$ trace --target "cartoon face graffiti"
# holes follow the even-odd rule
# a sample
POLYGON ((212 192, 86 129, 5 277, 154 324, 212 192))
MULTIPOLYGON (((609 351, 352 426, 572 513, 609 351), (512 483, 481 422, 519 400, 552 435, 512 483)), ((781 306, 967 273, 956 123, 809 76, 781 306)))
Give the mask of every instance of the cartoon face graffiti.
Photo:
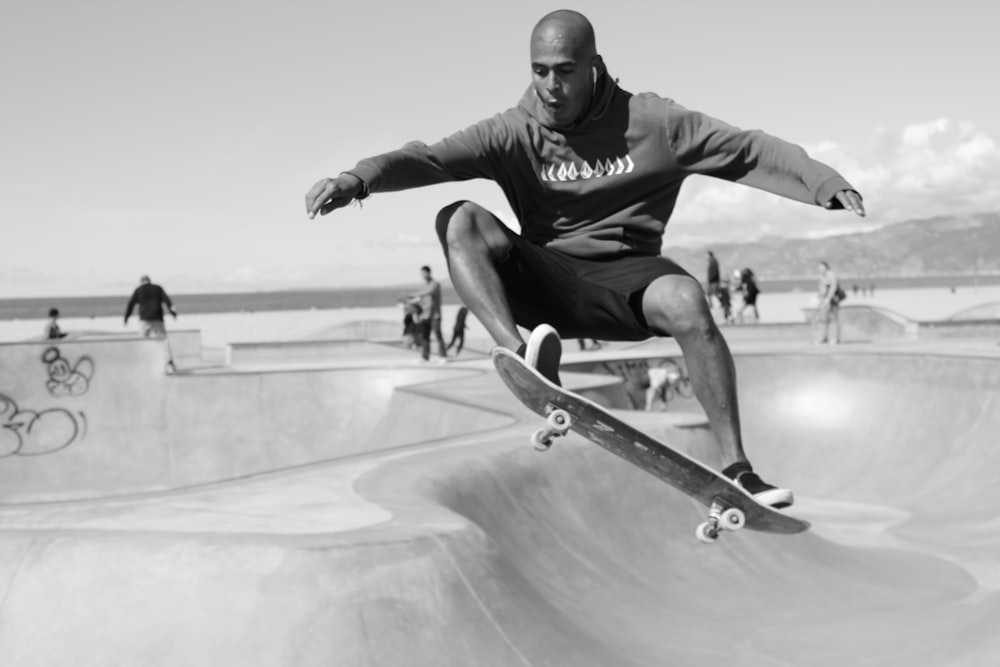
POLYGON ((88 356, 81 357, 74 366, 67 360, 56 347, 48 347, 42 355, 42 360, 47 366, 47 371, 49 379, 46 383, 46 387, 50 395, 57 397, 82 395, 88 391, 94 372, 94 365, 92 359, 88 356))

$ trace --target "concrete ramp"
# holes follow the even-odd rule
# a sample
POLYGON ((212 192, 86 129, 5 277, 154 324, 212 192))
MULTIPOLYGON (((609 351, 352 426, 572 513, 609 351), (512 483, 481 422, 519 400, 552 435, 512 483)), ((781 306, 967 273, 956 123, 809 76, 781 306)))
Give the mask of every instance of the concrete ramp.
POLYGON ((478 376, 482 371, 414 364, 410 354, 404 363, 355 364, 350 367, 262 368, 241 372, 226 368, 194 372, 166 373, 166 350, 160 341, 133 337, 112 339, 0 344, 0 504, 62 501, 174 490, 253 476, 491 427, 503 418, 479 409, 431 411, 434 419, 385 420, 391 402, 417 403, 421 384, 478 376), (411 387, 407 400, 394 398, 397 387, 411 387), (382 434, 395 426, 398 432, 390 438, 382 434))
MULTIPOLYGON (((539 647, 523 650, 522 661, 479 664, 727 665, 994 665, 1000 641, 992 629, 1000 611, 1000 567, 997 563, 1000 494, 995 493, 999 457, 994 440, 1000 426, 1000 368, 997 360, 924 355, 803 353, 738 356, 747 440, 759 468, 770 478, 793 485, 800 497, 794 512, 812 521, 816 529, 799 536, 729 533, 713 547, 695 542, 694 529, 705 511, 684 496, 579 438, 567 438, 543 456, 524 446, 443 468, 421 487, 434 501, 472 522, 489 540, 477 549, 452 551, 460 570, 498 550, 505 579, 484 584, 486 589, 530 590, 525 610, 546 617, 539 633, 588 638, 588 657, 570 657, 539 647)), ((715 458, 707 428, 694 422, 681 427, 661 427, 662 437, 709 462, 715 458)), ((386 478, 398 478, 391 467, 365 477, 359 489, 377 495, 386 478)), ((503 606, 482 611, 495 619, 505 618, 503 606)))
MULTIPOLYGON (((1000 356, 965 356, 909 346, 904 353, 826 349, 737 356, 746 442, 759 471, 797 491, 796 514, 813 522, 813 530, 793 537, 732 532, 713 545, 697 543, 693 533, 705 510, 680 493, 579 438, 567 436, 545 455, 531 451, 526 438, 539 420, 521 408, 492 374, 471 372, 393 391, 374 433, 401 444, 410 428, 411 445, 200 490, 125 499, 0 508, 0 664, 15 667, 61 665, 237 665, 594 666, 868 665, 910 667, 993 667, 1000 652, 996 621, 1000 616, 1000 472, 1000 356)), ((716 464, 710 432, 689 403, 669 402, 666 413, 621 413, 693 455, 716 464)), ((616 409, 631 398, 609 374, 591 379, 566 369, 565 377, 616 409)), ((652 355, 623 364, 633 379, 652 355)))

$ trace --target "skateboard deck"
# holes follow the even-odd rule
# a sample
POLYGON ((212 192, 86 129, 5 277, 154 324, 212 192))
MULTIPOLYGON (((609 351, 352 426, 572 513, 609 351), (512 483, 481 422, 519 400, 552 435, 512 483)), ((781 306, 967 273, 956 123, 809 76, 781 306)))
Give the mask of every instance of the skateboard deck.
POLYGON ((515 352, 499 347, 492 351, 493 362, 501 378, 515 396, 527 407, 547 420, 548 428, 534 432, 532 439, 538 449, 547 449, 553 439, 571 430, 683 492, 710 508, 708 521, 698 526, 697 535, 702 541, 711 542, 724 530, 732 530, 744 527, 759 531, 786 534, 801 533, 809 528, 808 523, 761 504, 724 476, 693 458, 662 443, 620 420, 598 404, 552 383, 528 365, 515 352))

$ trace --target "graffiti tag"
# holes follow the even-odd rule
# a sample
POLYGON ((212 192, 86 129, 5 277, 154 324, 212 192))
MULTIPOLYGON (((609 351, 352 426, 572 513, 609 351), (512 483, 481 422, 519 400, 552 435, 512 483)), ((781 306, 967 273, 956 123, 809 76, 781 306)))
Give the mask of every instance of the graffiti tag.
POLYGON ((54 408, 38 411, 21 409, 11 397, 0 394, 0 458, 15 456, 37 456, 55 453, 67 447, 76 441, 86 436, 86 416, 81 411, 75 414, 63 408, 54 408))

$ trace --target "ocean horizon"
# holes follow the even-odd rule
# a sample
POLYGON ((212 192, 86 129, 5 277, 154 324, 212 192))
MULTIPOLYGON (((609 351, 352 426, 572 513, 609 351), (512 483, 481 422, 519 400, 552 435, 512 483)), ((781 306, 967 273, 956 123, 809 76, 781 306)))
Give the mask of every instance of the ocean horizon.
MULTIPOLYGON (((378 308, 395 306, 401 296, 417 291, 422 286, 415 282, 393 286, 334 288, 306 288, 285 290, 221 293, 183 293, 169 294, 177 310, 184 314, 198 314, 342 309, 349 308, 378 308)), ((62 318, 87 318, 123 316, 131 292, 120 295, 0 298, 0 320, 44 319, 50 308, 57 308, 62 318)), ((957 275, 947 276, 841 278, 841 283, 849 292, 856 286, 861 289, 916 289, 932 287, 955 287, 1000 285, 1000 275, 957 275)), ((763 293, 812 292, 816 287, 818 278, 791 278, 787 279, 758 279, 763 293)), ((450 283, 442 281, 443 304, 456 306, 461 301, 450 283)))

